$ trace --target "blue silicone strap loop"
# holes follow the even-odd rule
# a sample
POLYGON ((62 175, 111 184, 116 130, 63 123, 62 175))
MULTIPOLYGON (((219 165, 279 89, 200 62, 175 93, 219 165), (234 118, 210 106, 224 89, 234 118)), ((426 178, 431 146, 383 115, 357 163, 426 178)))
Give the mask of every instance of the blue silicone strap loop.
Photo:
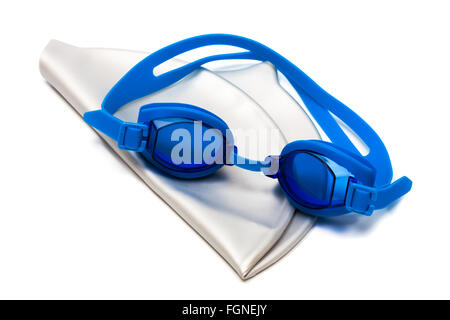
POLYGON ((381 140, 372 128, 354 112, 329 94, 319 86, 302 71, 288 60, 266 46, 255 41, 240 36, 221 34, 211 34, 185 39, 161 49, 150 55, 135 66, 114 86, 105 98, 101 107, 110 113, 114 113, 119 108, 129 102, 162 89, 181 79, 203 64, 213 61, 228 59, 251 59, 270 62, 287 77, 304 101, 307 108, 313 115, 324 131, 333 142, 353 152, 359 152, 354 146, 332 116, 330 111, 346 123, 370 148, 370 153, 365 157, 378 169, 376 185, 383 185, 390 182, 392 178, 392 168, 387 151, 381 140), (229 45, 249 50, 245 52, 219 55, 203 58, 158 76, 153 73, 154 68, 171 58, 188 51, 208 45, 229 45))
POLYGON ((176 44, 163 48, 144 59, 131 69, 109 92, 104 99, 101 108, 112 114, 127 103, 160 90, 180 80, 202 65, 206 63, 219 60, 242 59, 255 59, 254 53, 248 52, 244 52, 215 55, 203 58, 157 76, 154 75, 154 68, 166 61, 184 52, 191 50, 187 46, 184 50, 177 42, 176 44))
MULTIPOLYGON (((373 129, 354 112, 319 86, 301 70, 288 60, 268 47, 253 40, 238 36, 223 34, 209 34, 183 40, 163 48, 148 56, 128 71, 110 91, 104 99, 101 110, 85 113, 84 118, 88 123, 119 142, 119 146, 126 149, 138 151, 143 149, 148 131, 144 125, 127 123, 111 115, 127 103, 160 90, 180 80, 205 63, 219 60, 240 59, 248 59, 271 62, 288 79, 320 126, 334 144, 350 153, 360 156, 370 164, 368 172, 374 172, 370 186, 350 183, 346 201, 346 209, 367 214, 374 209, 384 207, 400 196, 408 192, 411 187, 411 182, 406 176, 391 184, 392 168, 388 153, 382 141, 373 129), (154 69, 162 63, 178 55, 191 50, 210 45, 228 45, 241 48, 247 51, 235 53, 214 55, 202 58, 178 68, 157 76, 154 75, 154 69), (333 115, 340 119, 362 139, 370 149, 369 153, 363 157, 336 121, 333 115)), ((248 170, 259 171, 263 168, 267 167, 267 163, 259 162, 245 162, 237 165, 248 170)), ((325 144, 324 155, 334 151, 325 144)), ((339 152, 335 152, 336 156, 346 158, 339 152)), ((347 160, 351 165, 352 160, 347 160)), ((355 165, 356 170, 360 167, 355 165)))

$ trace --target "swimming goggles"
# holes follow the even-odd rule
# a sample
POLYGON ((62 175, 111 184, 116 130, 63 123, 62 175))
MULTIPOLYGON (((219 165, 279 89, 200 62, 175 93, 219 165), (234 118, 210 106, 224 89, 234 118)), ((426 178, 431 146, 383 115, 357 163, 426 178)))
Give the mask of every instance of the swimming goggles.
MULTIPOLYGON (((224 165, 235 165, 246 170, 261 171, 268 177, 277 178, 284 193, 290 202, 301 211, 315 216, 328 217, 354 212, 370 216, 374 210, 384 208, 411 190, 412 182, 405 176, 392 183, 392 167, 388 153, 382 141, 371 127, 349 108, 326 92, 296 66, 278 53, 255 41, 239 36, 223 34, 211 34, 185 39, 154 52, 138 63, 121 78, 103 99, 101 109, 85 113, 83 118, 87 123, 118 142, 118 148, 139 152, 151 164, 165 173, 174 177, 188 179, 204 177, 214 173, 224 165), (126 122, 112 115, 120 108, 130 102, 172 85, 208 62, 231 59, 245 59, 270 62, 283 74, 300 96, 310 113, 332 142, 316 140, 299 140, 286 145, 279 156, 269 156, 263 161, 250 160, 239 155, 226 123, 216 115, 202 108, 186 104, 174 103, 157 103, 141 106, 137 123, 126 122), (199 161, 173 161, 174 144, 173 135, 176 131, 205 134, 212 131, 219 135, 212 140, 220 142, 221 149, 211 153, 210 157, 199 161), (221 54, 208 56, 156 76, 153 69, 164 62, 187 51, 210 45, 226 45, 241 48, 243 52, 221 54), (346 124, 371 149, 367 155, 362 156, 335 119, 333 115, 346 124)), ((208 147, 202 142, 193 147, 202 150, 208 147)), ((183 158, 191 159, 196 156, 183 154, 183 158)))

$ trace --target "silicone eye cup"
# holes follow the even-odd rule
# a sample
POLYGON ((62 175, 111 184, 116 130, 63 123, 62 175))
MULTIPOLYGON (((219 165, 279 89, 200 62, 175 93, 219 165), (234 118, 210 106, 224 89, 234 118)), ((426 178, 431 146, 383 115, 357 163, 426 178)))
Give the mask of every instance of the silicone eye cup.
POLYGON ((165 173, 180 178, 188 179, 205 177, 219 170, 223 165, 232 163, 231 159, 234 149, 234 139, 226 123, 216 115, 204 109, 192 105, 175 103, 157 103, 143 106, 140 110, 138 122, 149 126, 149 136, 142 154, 146 160, 165 173))

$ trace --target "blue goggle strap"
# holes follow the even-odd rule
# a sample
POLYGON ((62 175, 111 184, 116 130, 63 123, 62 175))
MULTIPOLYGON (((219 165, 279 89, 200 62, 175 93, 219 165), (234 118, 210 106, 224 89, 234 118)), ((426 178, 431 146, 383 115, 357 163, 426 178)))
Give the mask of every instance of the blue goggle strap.
POLYGON ((250 59, 271 62, 292 84, 304 101, 306 106, 327 135, 333 142, 352 152, 359 152, 329 112, 334 114, 349 126, 370 148, 370 153, 365 157, 378 169, 376 185, 383 185, 389 183, 392 178, 392 170, 387 150, 379 137, 362 119, 346 106, 326 92, 296 66, 273 50, 255 41, 243 37, 223 34, 214 34, 195 37, 183 40, 161 49, 150 55, 135 66, 112 88, 105 98, 101 108, 111 114, 115 112, 122 106, 131 101, 155 92, 168 86, 181 79, 205 63, 225 59, 250 59), (154 68, 166 61, 182 53, 201 47, 211 45, 228 45, 242 48, 250 51, 236 53, 216 55, 203 58, 158 76, 153 73, 154 68))
POLYGON ((134 67, 112 88, 103 101, 101 110, 85 113, 85 121, 115 139, 120 139, 118 143, 130 150, 139 150, 140 142, 145 141, 144 129, 139 126, 135 127, 112 116, 88 115, 92 113, 103 113, 111 115, 127 103, 162 89, 180 80, 202 65, 209 62, 228 59, 248 59, 271 62, 291 83, 303 100, 308 109, 330 139, 336 144, 351 152, 360 154, 356 148, 333 117, 330 112, 339 118, 355 132, 370 148, 369 154, 365 157, 377 170, 376 179, 374 185, 382 186, 390 183, 392 176, 392 169, 388 153, 382 141, 371 127, 354 112, 329 94, 319 86, 295 65, 271 49, 255 41, 240 36, 221 34, 199 36, 183 40, 161 49, 145 58, 134 67), (201 47, 210 45, 229 45, 248 50, 244 52, 215 55, 203 58, 157 76, 154 75, 154 68, 166 61, 182 53, 201 47))

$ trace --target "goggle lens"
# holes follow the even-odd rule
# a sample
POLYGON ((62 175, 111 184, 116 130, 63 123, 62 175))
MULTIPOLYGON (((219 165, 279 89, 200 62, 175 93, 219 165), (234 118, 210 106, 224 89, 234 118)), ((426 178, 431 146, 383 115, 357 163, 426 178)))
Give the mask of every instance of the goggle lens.
POLYGON ((152 125, 153 135, 155 139, 153 146, 153 159, 166 168, 182 172, 197 172, 209 169, 219 164, 223 164, 223 137, 220 131, 211 128, 199 122, 181 118, 165 118, 167 119, 153 120, 152 125))
POLYGON ((344 204, 348 182, 351 175, 346 169, 326 157, 310 152, 300 151, 296 151, 289 154, 282 159, 280 163, 279 180, 282 187, 294 201, 305 207, 317 209, 325 208, 333 206, 339 206, 344 204))

